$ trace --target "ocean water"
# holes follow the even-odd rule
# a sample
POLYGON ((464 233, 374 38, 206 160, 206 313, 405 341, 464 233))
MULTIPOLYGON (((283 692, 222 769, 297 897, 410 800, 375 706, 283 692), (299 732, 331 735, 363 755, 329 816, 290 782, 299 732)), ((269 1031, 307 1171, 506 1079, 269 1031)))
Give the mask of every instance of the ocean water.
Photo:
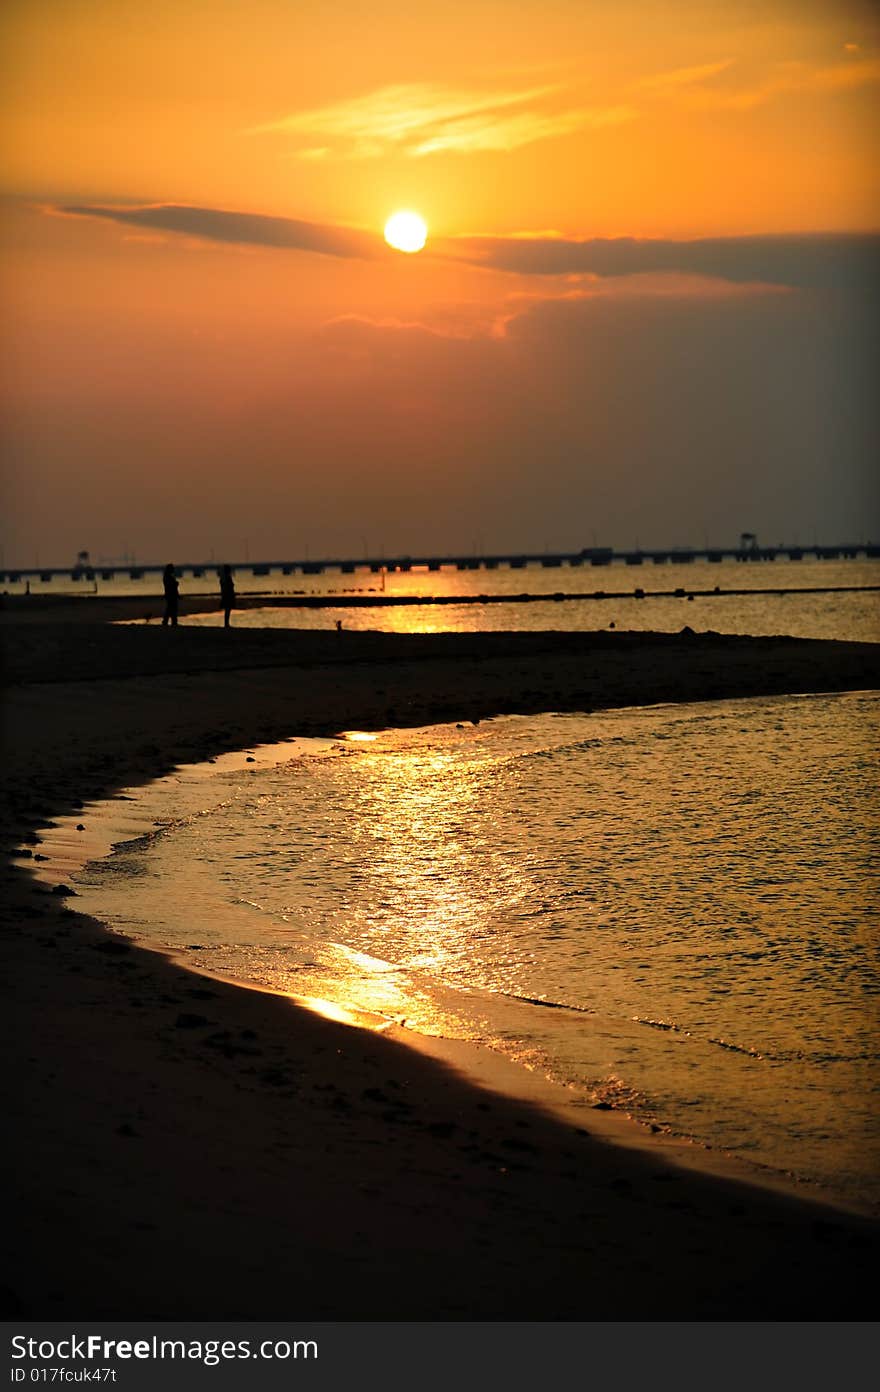
POLYGON ((653 1127, 732 1153, 762 1172, 793 1174, 830 1196, 875 1208, 880 1202, 880 1107, 878 1103, 878 799, 876 775, 880 694, 856 693, 490 720, 416 730, 350 731, 333 741, 304 741, 185 770, 133 794, 122 844, 75 875, 82 906, 120 929, 184 951, 193 965, 313 999, 371 1010, 419 1031, 478 1040, 653 1127))
MULTIPOLYGON (((331 569, 321 575, 283 574, 279 569, 257 576, 250 567, 239 567, 235 577, 238 594, 264 598, 264 607, 237 610, 234 625, 256 627, 333 628, 338 620, 348 628, 411 632, 547 629, 583 631, 613 626, 618 629, 676 631, 686 623, 696 629, 733 633, 880 641, 880 559, 817 560, 806 557, 800 561, 655 563, 544 567, 537 563, 518 570, 506 566, 472 571, 417 569, 380 576, 362 568, 349 575, 331 569), (350 607, 305 608, 289 603, 299 597, 357 599, 438 596, 471 600, 482 595, 500 597, 502 602, 360 608, 350 607), (835 587, 854 587, 851 593, 796 593, 835 587), (524 593, 544 598, 525 604, 516 598, 524 593), (578 599, 556 600, 558 594, 584 595, 578 599), (645 599, 636 599, 635 589, 645 590, 645 599)), ((104 582, 99 573, 94 583, 59 577, 50 582, 32 581, 32 593, 95 592, 100 595, 160 595, 162 579, 157 571, 134 581, 127 576, 104 582)), ((202 577, 182 576, 181 594, 217 594, 217 577, 208 570, 202 577)), ((186 624, 211 625, 223 622, 221 612, 185 618, 186 624)), ((23 592, 24 583, 3 585, 12 593, 23 592)), ((157 597, 156 616, 162 611, 157 597)))

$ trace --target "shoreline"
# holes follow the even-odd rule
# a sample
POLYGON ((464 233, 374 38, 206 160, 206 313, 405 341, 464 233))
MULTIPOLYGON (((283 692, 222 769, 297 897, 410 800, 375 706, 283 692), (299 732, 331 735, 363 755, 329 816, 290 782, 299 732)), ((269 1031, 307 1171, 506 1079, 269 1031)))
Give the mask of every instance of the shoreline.
MULTIPOLYGON (((528 1100, 570 1126, 583 1124, 615 1145, 662 1156, 668 1163, 707 1174, 713 1174, 870 1219, 880 1219, 880 1207, 832 1191, 817 1181, 757 1160, 751 1161, 679 1132, 663 1129, 607 1102, 600 1105, 587 1085, 568 1084, 540 1073, 496 1047, 468 1037, 431 1033, 348 999, 320 999, 278 989, 260 981, 209 967, 181 946, 173 946, 148 931, 127 931, 114 927, 95 910, 89 914, 111 933, 199 978, 290 1000, 295 1006, 392 1039, 458 1071, 465 1080, 518 1101, 528 1100)), ((47 825, 40 848, 47 853, 46 863, 21 862, 49 892, 57 884, 67 884, 83 867, 151 834, 165 802, 135 811, 115 798, 90 803, 79 812, 47 825), (74 827, 83 818, 90 835, 79 837, 74 827)), ((178 765, 166 779, 176 786, 179 775, 189 776, 191 789, 216 774, 269 768, 315 752, 329 740, 293 739, 230 752, 196 765, 178 765)), ((132 802, 167 780, 159 779, 126 788, 119 797, 132 802)))
MULTIPOLYGON (((853 1318, 868 1310, 867 1278, 880 1248, 877 1224, 808 1199, 668 1165, 652 1137, 643 1155, 606 1141, 604 1120, 588 1109, 580 1130, 514 1096, 487 1092, 385 1034, 363 1034, 260 994, 208 980, 114 936, 10 867, 4 941, 13 954, 6 980, 13 1143, 6 1180, 20 1195, 7 1284, 10 1313, 51 1316, 395 1318, 853 1318), (272 1251, 256 1261, 253 1232, 264 1233, 272 1251)), ((7 849, 38 822, 166 772, 170 766, 278 737, 555 708, 569 709, 799 690, 848 690, 880 686, 880 645, 642 635, 488 635, 409 640, 381 634, 206 634, 170 649, 171 634, 137 629, 135 643, 101 626, 61 630, 5 630, 14 679, 5 708, 11 758, 4 827, 7 849)))

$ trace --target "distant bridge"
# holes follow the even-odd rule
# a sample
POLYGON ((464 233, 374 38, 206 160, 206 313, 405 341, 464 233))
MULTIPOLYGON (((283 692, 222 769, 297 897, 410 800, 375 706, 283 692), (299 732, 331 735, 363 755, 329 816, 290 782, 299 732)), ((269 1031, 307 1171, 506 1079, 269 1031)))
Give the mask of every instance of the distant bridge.
MULTIPOLYGON (((437 572, 444 568, 465 571, 511 569, 607 566, 617 561, 633 567, 645 564, 684 564, 702 561, 717 563, 730 559, 745 563, 772 562, 779 558, 796 561, 806 558, 832 560, 880 557, 880 545, 872 543, 848 543, 835 545, 709 548, 700 549, 682 548, 620 550, 594 547, 577 551, 526 553, 509 552, 486 555, 439 555, 435 553, 354 559, 342 558, 230 562, 234 572, 261 577, 274 573, 284 575, 319 575, 331 570, 350 575, 360 570, 375 573, 406 573, 418 569, 437 572)), ((118 578, 137 580, 162 574, 164 563, 138 564, 128 561, 120 564, 83 563, 62 567, 19 567, 0 570, 0 582, 19 583, 34 580, 47 583, 62 577, 76 581, 111 581, 118 578)), ((174 562, 177 575, 198 578, 215 575, 220 563, 214 562, 174 562)))

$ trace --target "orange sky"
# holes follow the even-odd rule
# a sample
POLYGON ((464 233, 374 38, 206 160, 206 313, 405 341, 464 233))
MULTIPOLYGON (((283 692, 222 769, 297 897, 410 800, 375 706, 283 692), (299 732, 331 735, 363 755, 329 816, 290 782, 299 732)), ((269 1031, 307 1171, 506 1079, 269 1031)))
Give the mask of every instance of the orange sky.
MULTIPOLYGON (((877 94, 880 91, 880 19, 876 7, 851 0, 450 0, 428 8, 399 0, 7 0, 3 13, 5 441, 15 537, 5 537, 6 554, 24 561, 40 535, 45 550, 65 556, 74 543, 100 550, 90 497, 122 528, 128 511, 142 518, 141 550, 220 545, 242 503, 234 458, 245 450, 278 505, 306 497, 321 511, 321 496, 309 483, 310 459, 336 472, 332 525, 318 520, 313 552, 346 542, 346 499, 393 519, 401 543, 424 525, 425 500, 464 458, 476 459, 475 498, 498 513, 498 542, 524 540, 547 461, 530 483, 512 437, 511 392, 532 400, 534 412, 515 440, 550 454, 568 491, 596 499, 599 440, 605 466, 626 470, 645 447, 608 404, 627 392, 634 403, 649 398, 656 365, 647 346, 660 303, 672 314, 697 300, 706 323, 696 332, 700 344, 730 343, 742 332, 758 300, 793 334, 778 351, 822 383, 815 357, 803 354, 805 322, 815 323, 815 297, 828 292, 828 275, 744 258, 743 242, 733 246, 734 269, 685 254, 694 238, 872 231, 878 227, 877 94), (396 206, 416 207, 429 222, 433 240, 421 256, 318 254, 301 246, 303 234, 323 250, 348 229, 379 230, 396 206), (609 274, 582 244, 597 238, 662 239, 673 262, 660 275, 654 262, 609 274), (590 386, 604 349, 595 325, 619 303, 603 334, 627 325, 616 378, 601 401, 590 386), (147 205, 187 205, 197 230, 145 223, 147 205), (245 235, 216 237, 216 211, 258 216, 245 235), (427 377, 401 396, 400 351, 422 364, 427 377), (169 490, 193 500, 171 526, 160 502, 169 490), (285 247, 267 246, 267 216, 284 222, 285 247), (517 237, 534 238, 535 265, 522 267, 517 237), (357 457, 367 462, 373 495, 360 488, 357 457), (227 506, 199 502, 210 480, 227 506), (123 225, 105 214, 124 207, 134 214, 123 225), (326 417, 346 411, 347 432, 326 417)), ((867 425, 846 448, 852 474, 842 528, 865 514, 867 425)), ((822 324, 836 324, 844 338, 826 345, 830 361, 868 351, 854 303, 822 324)), ((706 499, 699 515, 723 529, 732 497, 704 461, 706 499)), ((840 403, 818 433, 833 435, 836 421, 868 416, 862 398, 840 403)), ((566 533, 565 506, 556 515, 542 495, 542 530, 566 533)), ((458 545, 454 508, 438 522, 437 544, 458 545)), ((620 529, 626 514, 625 489, 598 523, 620 529)), ((673 500, 661 512, 649 494, 658 533, 682 510, 673 500)), ((805 428, 789 400, 785 422, 793 447, 805 428)), ((813 464, 812 513, 821 513, 821 467, 813 464)), ((771 507, 756 477, 750 509, 771 507)), ((737 420, 754 415, 753 399, 728 408, 737 420)))
POLYGON ((419 205, 434 228, 445 233, 553 230, 579 234, 684 235, 875 226, 879 172, 869 144, 880 73, 880 18, 875 7, 850 0, 661 3, 656 0, 455 0, 431 8, 394 0, 334 0, 326 5, 269 0, 8 0, 2 17, 7 73, 3 86, 7 189, 40 197, 187 202, 373 226, 400 200, 419 205))

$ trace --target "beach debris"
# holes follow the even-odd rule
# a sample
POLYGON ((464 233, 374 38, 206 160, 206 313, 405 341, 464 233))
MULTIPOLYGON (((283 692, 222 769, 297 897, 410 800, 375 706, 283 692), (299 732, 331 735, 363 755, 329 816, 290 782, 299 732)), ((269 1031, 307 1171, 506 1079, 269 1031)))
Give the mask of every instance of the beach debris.
POLYGON ((76 829, 79 832, 84 832, 86 828, 83 824, 77 824, 76 829))
POLYGON ((64 884, 59 884, 54 886, 51 892, 55 897, 70 897, 76 895, 76 891, 64 884))

